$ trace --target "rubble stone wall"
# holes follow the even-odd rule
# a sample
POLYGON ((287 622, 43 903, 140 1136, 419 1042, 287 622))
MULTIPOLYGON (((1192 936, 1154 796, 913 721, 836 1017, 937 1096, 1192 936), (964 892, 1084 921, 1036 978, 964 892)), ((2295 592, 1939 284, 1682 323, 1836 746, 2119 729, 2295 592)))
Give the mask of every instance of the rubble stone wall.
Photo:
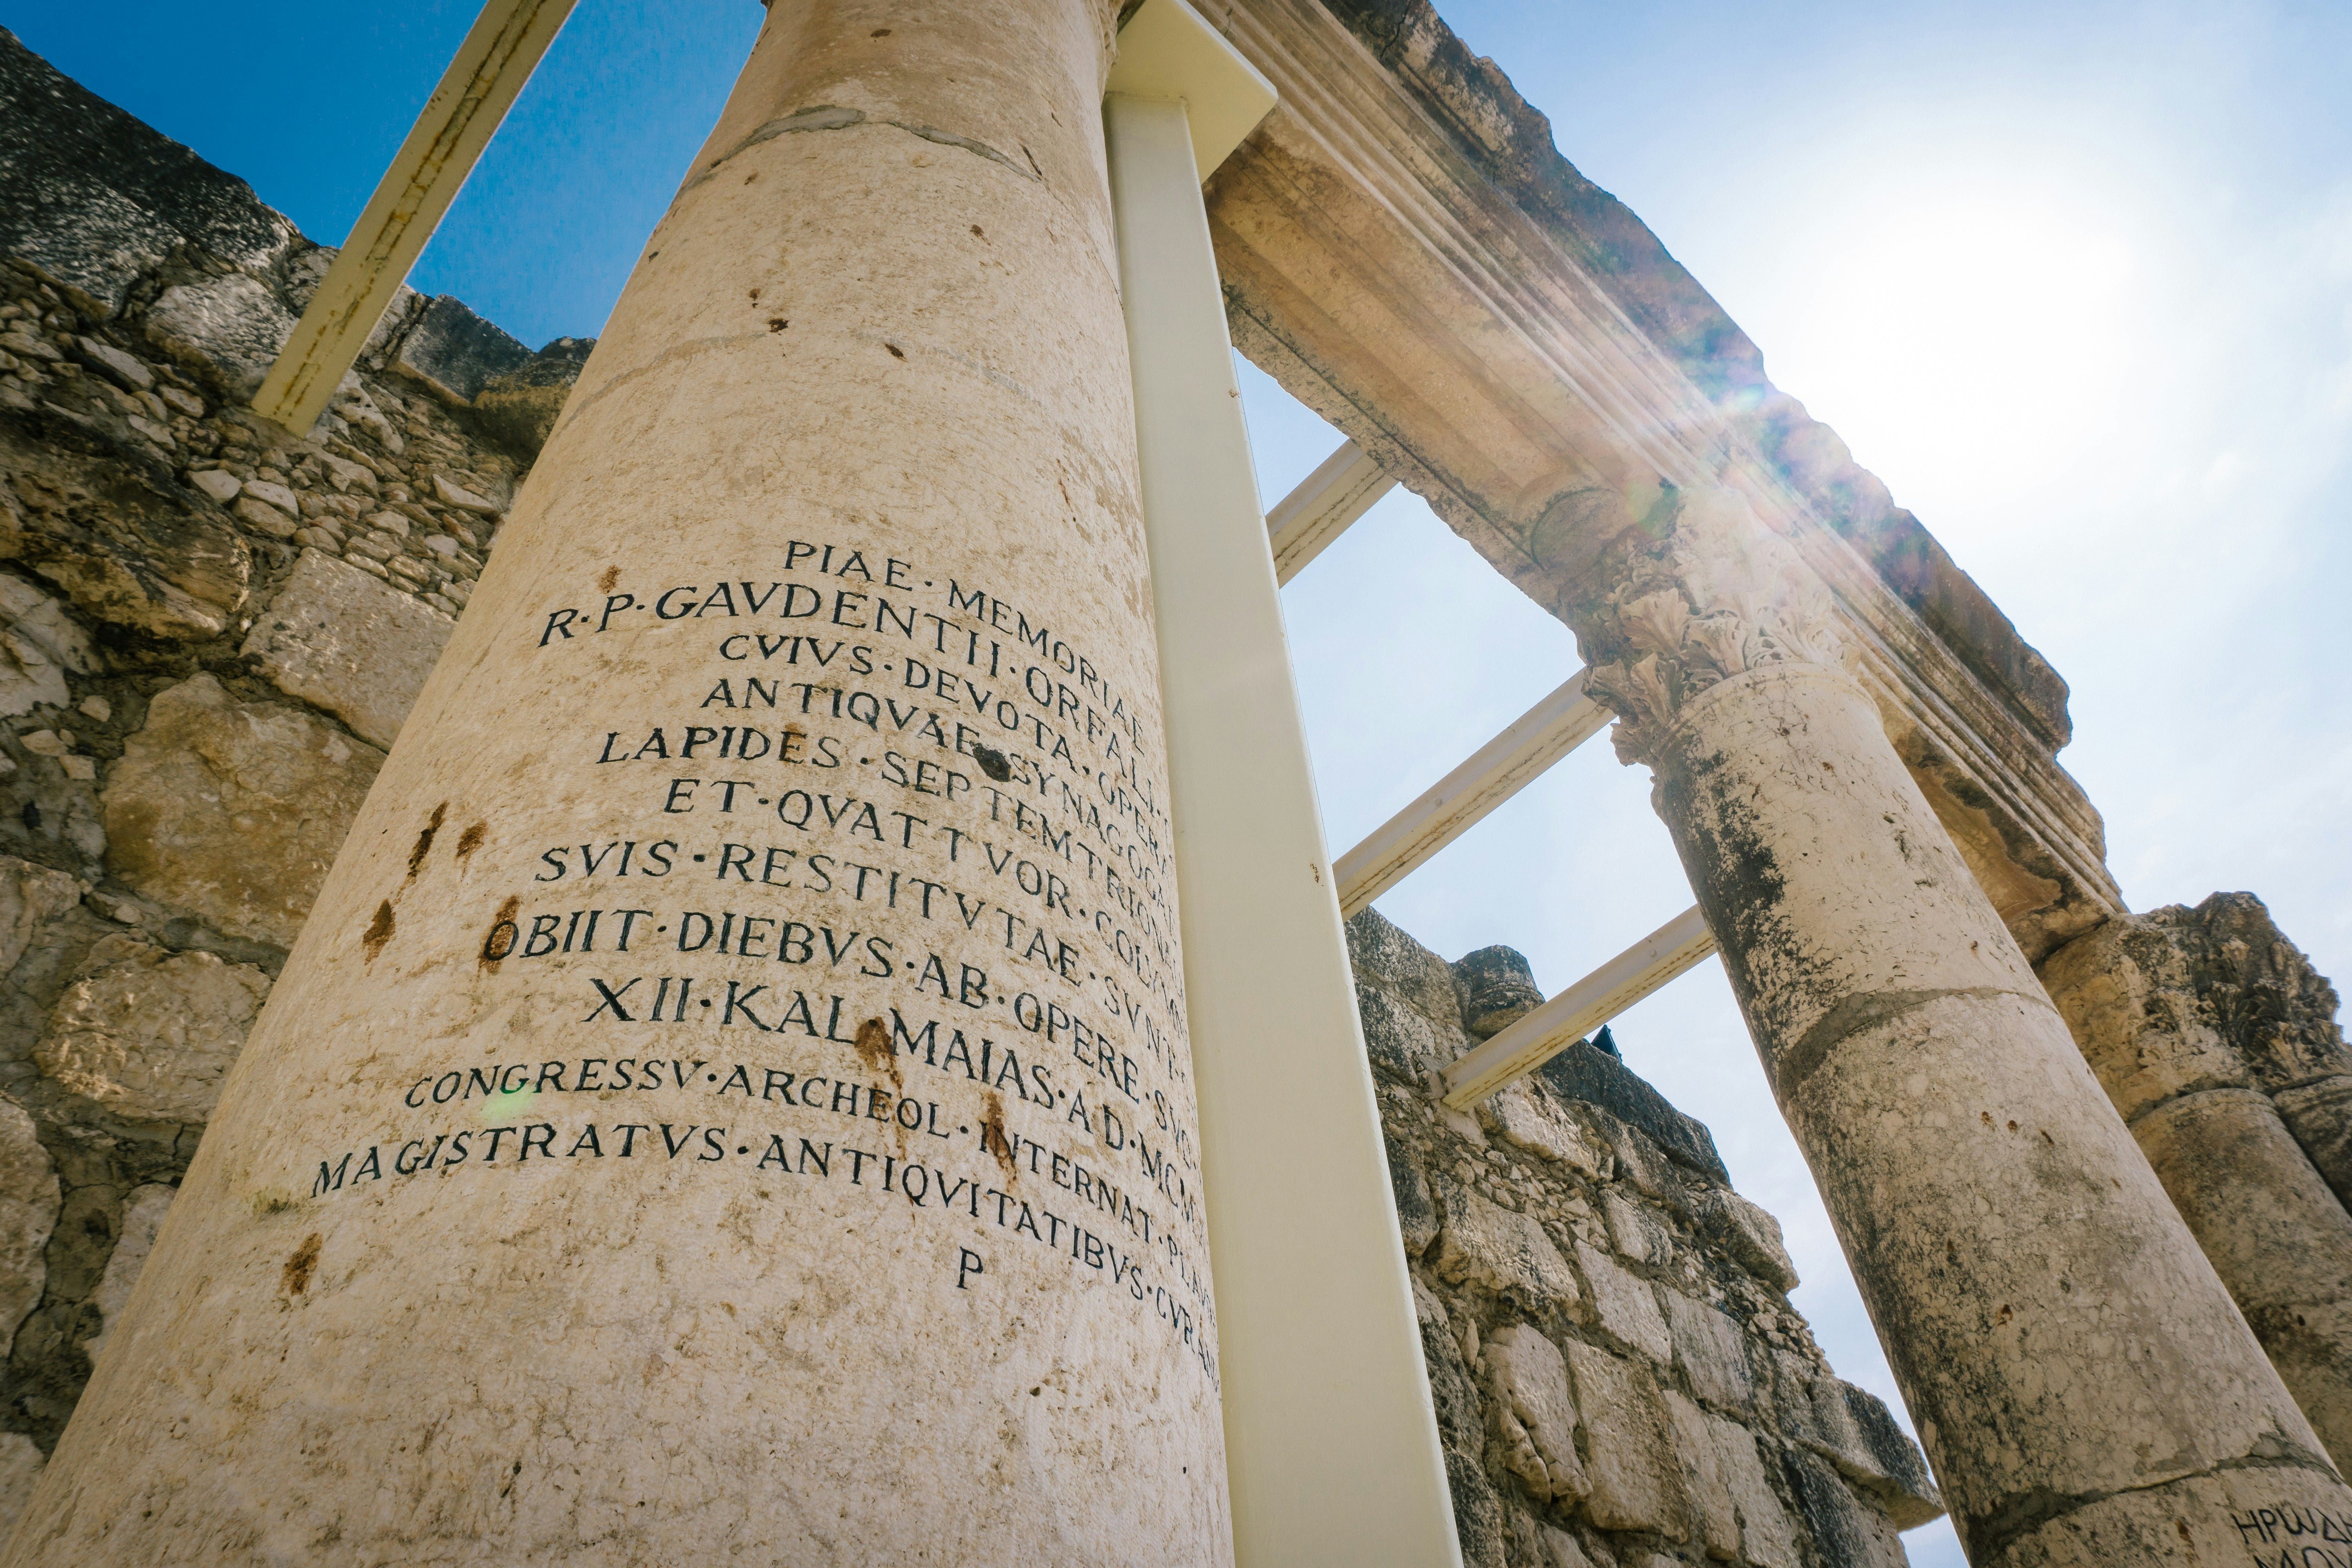
POLYGON ((1773 1217, 1733 1191, 1706 1128, 1678 1111, 1616 1058, 1583 1043, 1465 1115, 1443 1107, 1440 1068, 1487 1036, 1541 998, 1517 953, 1488 948, 1451 966, 1369 910, 1348 923, 1351 956, 1464 1552, 1471 1568, 1653 1568, 1712 1560, 1769 1568, 1904 1563, 1899 1533, 1944 1511, 1923 1458, 1877 1397, 1836 1377, 1786 1295, 1797 1279, 1773 1217))
MULTIPOLYGON (((586 356, 587 342, 562 339, 535 355, 457 301, 404 294, 317 429, 297 437, 243 408, 331 258, 238 182, 68 81, 0 31, 0 1531, 5 1531, 73 1408, 247 1032, 415 695, 466 605, 507 506, 586 356)), ((1486 1566, 1727 1561, 1779 1568, 1900 1563, 1897 1531, 1940 1511, 1923 1462, 1881 1404, 1832 1374, 1785 1295, 1796 1281, 1771 1217, 1733 1193, 1707 1133, 1611 1058, 1582 1047, 1467 1119, 1436 1104, 1433 1068, 1538 1000, 1522 959, 1491 949, 1454 970, 1370 912, 1349 932, 1467 1561, 1486 1566)))
POLYGON ((0 30, 0 1531, 5 1530, 75 1404, 240 1047, 409 705, 467 603, 511 495, 586 353, 567 339, 537 356, 453 300, 403 295, 317 428, 299 437, 243 408, 331 258, 237 181, 65 79, 0 30))

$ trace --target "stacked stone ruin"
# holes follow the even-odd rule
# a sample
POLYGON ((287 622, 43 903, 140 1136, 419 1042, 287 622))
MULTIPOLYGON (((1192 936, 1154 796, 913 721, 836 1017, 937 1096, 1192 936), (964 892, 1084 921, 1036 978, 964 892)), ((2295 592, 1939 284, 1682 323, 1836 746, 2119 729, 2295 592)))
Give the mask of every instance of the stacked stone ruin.
MULTIPOLYGON (((467 605, 507 516, 593 345, 565 338, 535 353, 453 300, 402 295, 316 430, 297 437, 244 408, 332 257, 226 174, 73 84, 0 32, 0 1531, 12 1522, 82 1394, 240 1051, 393 742, 467 605)), ((1481 1568, 1654 1568, 1708 1561, 1780 1568, 1901 1563, 1899 1534, 1945 1509, 1921 1455, 1880 1401, 1835 1375, 1787 1298, 1797 1280, 1772 1218, 1734 1191, 1709 1135, 1615 1059, 1580 1044, 1469 1114, 1445 1109, 1441 1068, 1541 999, 1517 954, 1490 948, 1449 965, 1370 910, 1349 923, 1349 950, 1464 1560, 1481 1568)), ((2125 1123, 2325 1445, 2352 1448, 2352 1070, 2329 989, 2249 895, 2105 921, 2072 882, 1997 866, 1965 834, 2018 838, 1915 731, 1904 756, 1996 899, 2125 1123)), ((2063 742, 2063 684, 2019 643, 2007 678, 2063 742)), ((2284 1506, 2242 1528, 2257 1561, 2276 1562, 2315 1516, 2284 1506)), ((1640 645, 1613 605, 1563 607, 1601 654, 1640 645)), ((1633 753, 1673 716, 1631 689, 1617 695, 1633 753)), ((1234 293, 1235 338, 1271 360, 1298 349, 1269 341, 1244 287, 1234 293)), ((1784 408, 1792 469, 1835 440, 1784 408)), ((2036 1525, 2005 1516, 1962 1519, 1972 1551, 2036 1525)), ((285 1262, 284 1300, 303 1298, 320 1255, 308 1242, 285 1262)), ((2326 1469, 2285 1434, 2262 1462, 2326 1469)), ((1664 567, 1622 566, 1633 599, 1664 567)), ((437 815, 408 861, 412 879, 436 842, 437 815)), ((1677 539, 1717 526, 1699 500, 1677 539)), ((473 853, 453 820, 441 855, 473 853)))

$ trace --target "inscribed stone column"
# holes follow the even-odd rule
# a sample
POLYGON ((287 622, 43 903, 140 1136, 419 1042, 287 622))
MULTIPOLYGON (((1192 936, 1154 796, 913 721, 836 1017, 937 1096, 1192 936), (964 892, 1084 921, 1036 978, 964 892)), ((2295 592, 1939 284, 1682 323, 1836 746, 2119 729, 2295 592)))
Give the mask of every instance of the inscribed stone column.
POLYGON ((1594 579, 1601 590, 1569 611, 1595 671, 1591 687, 1620 712, 1619 753, 1653 768, 1655 805, 1675 839, 1784 1114, 1811 1163, 1974 1564, 2235 1562, 2299 1544, 2289 1530, 2352 1533, 2352 1499, 2090 1072, 2049 999, 1885 739, 1877 710, 1848 668, 1844 636, 1826 589, 1735 491, 1685 493, 1659 536, 1635 532, 1594 579))
POLYGON ((648 247, 446 653, 399 739, 238 1065, 131 1302, 12 1547, 9 1563, 1226 1563, 1231 1560, 1145 550, 1099 107, 1117 7, 1107 0, 1029 0, 929 8, 779 0, 722 120, 648 247))

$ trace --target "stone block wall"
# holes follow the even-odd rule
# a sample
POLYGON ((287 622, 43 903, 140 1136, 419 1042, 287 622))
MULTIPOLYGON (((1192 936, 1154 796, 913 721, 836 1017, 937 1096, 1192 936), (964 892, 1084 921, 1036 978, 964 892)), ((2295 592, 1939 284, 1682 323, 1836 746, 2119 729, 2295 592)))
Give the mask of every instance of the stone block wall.
POLYGON ((1876 1397, 1836 1377, 1786 1295, 1797 1279, 1773 1217, 1733 1191, 1708 1133, 1615 1058, 1584 1043, 1467 1115, 1444 1108, 1439 1068, 1485 1037, 1541 998, 1517 953, 1489 948, 1450 966, 1371 910, 1349 921, 1350 952, 1465 1556, 1471 1568, 1655 1568, 1715 1561, 1770 1568, 1877 1568, 1906 1562, 1898 1533, 1943 1511, 1922 1456, 1876 1397))
POLYGON ((236 180, 69 81, 0 30, 0 1531, 4 1533, 79 1394, 232 1065, 383 755, 469 596, 513 492, 585 357, 586 343, 562 339, 538 356, 454 300, 403 295, 316 428, 297 436, 244 408, 331 258, 236 180))

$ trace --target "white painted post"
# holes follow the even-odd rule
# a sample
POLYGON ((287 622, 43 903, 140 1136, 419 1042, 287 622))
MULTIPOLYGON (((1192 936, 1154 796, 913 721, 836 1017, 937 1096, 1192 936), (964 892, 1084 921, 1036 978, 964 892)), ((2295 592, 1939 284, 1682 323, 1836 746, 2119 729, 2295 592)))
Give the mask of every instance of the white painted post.
POLYGON ((1699 910, 1696 905, 1557 994, 1444 1069, 1446 1106, 1461 1111, 1537 1069, 1580 1039, 1698 964, 1718 950, 1699 910))
POLYGON ((1341 858, 1337 866, 1342 915, 1351 917, 1430 859, 1601 729, 1613 715, 1584 693, 1586 671, 1580 670, 1341 858))
POLYGON ((255 411, 299 433, 307 432, 322 413, 492 136, 572 8, 574 0, 488 0, 384 174, 253 401, 255 411))
POLYGON ((1458 1564, 1460 1554, 1339 911, 1293 684, 1270 548, 1255 484, 1185 101, 1122 92, 1145 76, 1137 27, 1190 26, 1263 89, 1263 80, 1176 0, 1150 0, 1125 34, 1106 115, 1160 651, 1188 1002, 1200 1112, 1237 1563, 1243 1568, 1458 1564))
POLYGON ((1397 484, 1351 441, 1347 441, 1265 516, 1279 584, 1286 584, 1397 484))

